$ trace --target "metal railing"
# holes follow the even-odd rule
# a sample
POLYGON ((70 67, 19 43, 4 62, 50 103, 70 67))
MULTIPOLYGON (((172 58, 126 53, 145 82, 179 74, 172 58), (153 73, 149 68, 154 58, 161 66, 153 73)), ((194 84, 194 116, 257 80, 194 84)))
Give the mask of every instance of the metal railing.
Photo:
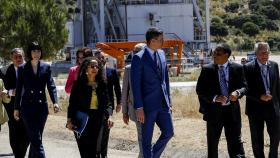
POLYGON ((120 3, 123 5, 131 5, 146 4, 172 4, 183 3, 187 3, 191 4, 193 2, 190 0, 120 0, 120 3))

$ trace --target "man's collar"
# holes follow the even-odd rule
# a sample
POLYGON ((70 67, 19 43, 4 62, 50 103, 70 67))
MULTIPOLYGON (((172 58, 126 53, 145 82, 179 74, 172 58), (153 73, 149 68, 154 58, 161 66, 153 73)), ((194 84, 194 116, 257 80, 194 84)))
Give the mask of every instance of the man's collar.
POLYGON ((227 62, 221 65, 218 64, 219 67, 222 66, 225 68, 228 66, 229 62, 228 60, 227 62))
POLYGON ((154 53, 155 51, 148 47, 148 46, 144 47, 146 48, 152 59, 154 59, 154 58, 153 55, 154 57, 154 53))
POLYGON ((264 64, 263 64, 257 59, 256 59, 259 66, 261 67, 263 65, 268 65, 268 61, 264 64))

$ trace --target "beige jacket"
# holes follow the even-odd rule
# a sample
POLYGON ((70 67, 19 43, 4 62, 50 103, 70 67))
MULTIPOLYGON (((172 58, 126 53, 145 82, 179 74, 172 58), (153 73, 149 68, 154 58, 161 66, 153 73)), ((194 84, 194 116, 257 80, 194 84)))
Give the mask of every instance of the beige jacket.
POLYGON ((131 76, 130 78, 131 72, 131 65, 127 65, 125 68, 123 80, 122 93, 122 113, 127 113, 132 121, 136 121, 136 117, 135 110, 133 104, 133 98, 131 82, 131 76))
MULTIPOLYGON (((3 104, 3 102, 5 103, 9 103, 11 98, 7 95, 1 95, 0 98, 0 125, 3 124, 8 121, 8 116, 3 104)), ((0 79, 0 92, 6 92, 4 88, 4 84, 2 79, 0 79)))

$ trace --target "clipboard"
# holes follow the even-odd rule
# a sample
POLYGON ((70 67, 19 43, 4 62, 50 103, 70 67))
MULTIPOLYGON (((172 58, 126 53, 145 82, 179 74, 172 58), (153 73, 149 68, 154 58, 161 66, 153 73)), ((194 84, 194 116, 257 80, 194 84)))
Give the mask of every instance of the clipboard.
POLYGON ((79 111, 77 111, 75 119, 75 123, 77 127, 78 128, 74 129, 74 131, 77 135, 77 138, 80 138, 82 134, 85 129, 88 122, 89 117, 87 113, 79 111))

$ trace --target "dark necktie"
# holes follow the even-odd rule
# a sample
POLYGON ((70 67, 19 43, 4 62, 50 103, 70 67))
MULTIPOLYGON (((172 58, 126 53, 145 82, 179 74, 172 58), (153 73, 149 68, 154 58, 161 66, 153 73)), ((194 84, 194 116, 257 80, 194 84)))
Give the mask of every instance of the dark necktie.
POLYGON ((226 82, 226 78, 224 70, 224 66, 219 66, 219 75, 220 79, 219 81, 220 85, 221 93, 223 96, 227 96, 229 95, 228 92, 228 87, 226 82))

